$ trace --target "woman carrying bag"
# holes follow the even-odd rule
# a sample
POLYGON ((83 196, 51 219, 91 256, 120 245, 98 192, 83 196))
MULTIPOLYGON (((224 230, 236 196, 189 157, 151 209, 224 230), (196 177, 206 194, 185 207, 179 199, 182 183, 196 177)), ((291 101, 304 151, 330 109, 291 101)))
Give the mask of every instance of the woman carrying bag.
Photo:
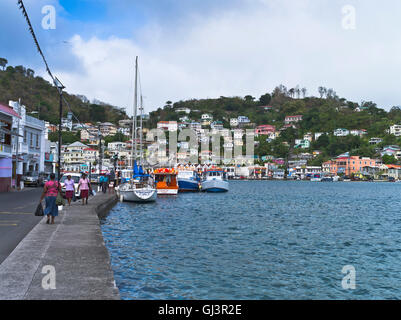
POLYGON ((43 199, 45 199, 46 207, 43 214, 47 215, 47 224, 54 224, 55 217, 58 216, 58 206, 56 202, 59 192, 61 192, 61 187, 58 181, 55 181, 55 174, 52 173, 50 176, 50 181, 46 182, 43 193, 42 193, 40 201, 42 202, 43 199), (51 223, 50 221, 51 218, 51 223))

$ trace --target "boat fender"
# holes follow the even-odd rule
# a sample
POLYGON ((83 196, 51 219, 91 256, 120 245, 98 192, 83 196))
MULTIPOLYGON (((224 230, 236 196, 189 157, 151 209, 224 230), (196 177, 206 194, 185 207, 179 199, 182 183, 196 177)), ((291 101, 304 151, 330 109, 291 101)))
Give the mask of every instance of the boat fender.
POLYGON ((124 201, 124 197, 121 193, 120 198, 120 202, 123 202, 124 201))

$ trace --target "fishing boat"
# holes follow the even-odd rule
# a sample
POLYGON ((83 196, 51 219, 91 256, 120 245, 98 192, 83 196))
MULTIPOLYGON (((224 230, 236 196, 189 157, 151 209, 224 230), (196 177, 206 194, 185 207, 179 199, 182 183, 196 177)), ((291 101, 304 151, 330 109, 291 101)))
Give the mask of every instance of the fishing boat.
POLYGON ((121 201, 138 202, 154 202, 157 198, 157 191, 154 185, 154 181, 150 175, 144 173, 143 166, 143 140, 142 136, 143 126, 143 101, 141 93, 140 118, 140 166, 137 165, 138 149, 137 140, 137 132, 138 128, 137 124, 138 94, 138 57, 136 57, 135 76, 135 88, 134 111, 132 134, 132 141, 131 158, 133 161, 133 174, 132 179, 126 183, 119 185, 117 193, 121 201))
POLYGON ((200 178, 197 172, 193 170, 179 170, 178 173, 177 177, 179 189, 180 192, 195 192, 199 191, 200 187, 200 178))
POLYGON ((201 186, 201 190, 205 192, 215 192, 213 193, 222 192, 228 192, 229 190, 229 183, 226 179, 226 177, 224 171, 220 169, 213 169, 205 172, 205 176, 203 181, 202 182, 201 186))
POLYGON ((311 182, 321 182, 322 180, 321 175, 319 174, 314 174, 311 178, 311 182))
POLYGON ((177 181, 177 176, 178 172, 174 169, 165 168, 161 168, 159 169, 155 169, 154 171, 154 175, 156 183, 157 194, 160 195, 177 195, 178 193, 179 187, 177 181))

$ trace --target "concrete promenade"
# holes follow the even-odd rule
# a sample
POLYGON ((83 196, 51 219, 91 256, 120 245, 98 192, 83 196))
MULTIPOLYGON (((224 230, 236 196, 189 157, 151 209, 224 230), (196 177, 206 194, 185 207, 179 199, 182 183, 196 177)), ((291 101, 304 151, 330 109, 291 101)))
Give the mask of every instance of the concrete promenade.
POLYGON ((115 300, 120 299, 118 290, 115 285, 113 273, 110 264, 110 258, 104 242, 100 227, 99 215, 105 214, 116 202, 115 195, 104 195, 99 193, 96 197, 89 198, 89 206, 82 206, 80 200, 70 207, 66 206, 57 218, 55 225, 47 225, 45 218, 22 240, 16 248, 0 266, 0 300, 115 300), (56 289, 44 289, 41 282, 45 282, 45 287, 51 283, 49 269, 42 269, 46 266, 54 267, 56 289))

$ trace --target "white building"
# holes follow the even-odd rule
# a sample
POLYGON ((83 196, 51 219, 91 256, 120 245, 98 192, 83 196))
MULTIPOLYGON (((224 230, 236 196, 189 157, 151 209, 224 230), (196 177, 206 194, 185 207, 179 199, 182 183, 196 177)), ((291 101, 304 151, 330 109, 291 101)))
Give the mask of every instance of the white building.
POLYGON ((188 108, 179 108, 174 111, 177 113, 183 113, 190 114, 191 110, 188 108))
POLYGON ((26 107, 18 103, 10 100, 9 104, 12 109, 22 117, 19 119, 14 117, 12 127, 14 132, 19 133, 19 136, 13 136, 13 148, 12 146, 13 157, 17 157, 18 153, 18 167, 16 167, 16 175, 19 176, 26 174, 28 172, 44 172, 45 166, 45 158, 47 130, 45 124, 45 122, 33 117, 26 115, 26 107))
POLYGON ((334 130, 334 136, 340 137, 344 137, 349 135, 350 133, 350 131, 346 129, 339 128, 339 129, 334 130))
POLYGON ((161 121, 157 123, 157 128, 160 129, 168 131, 173 132, 178 130, 178 123, 175 121, 161 121))
POLYGON ((231 118, 230 121, 230 126, 233 127, 238 127, 239 124, 238 119, 239 118, 231 118))
POLYGON ((401 125, 394 125, 390 127, 390 134, 397 136, 395 137, 400 137, 401 135, 401 125))

